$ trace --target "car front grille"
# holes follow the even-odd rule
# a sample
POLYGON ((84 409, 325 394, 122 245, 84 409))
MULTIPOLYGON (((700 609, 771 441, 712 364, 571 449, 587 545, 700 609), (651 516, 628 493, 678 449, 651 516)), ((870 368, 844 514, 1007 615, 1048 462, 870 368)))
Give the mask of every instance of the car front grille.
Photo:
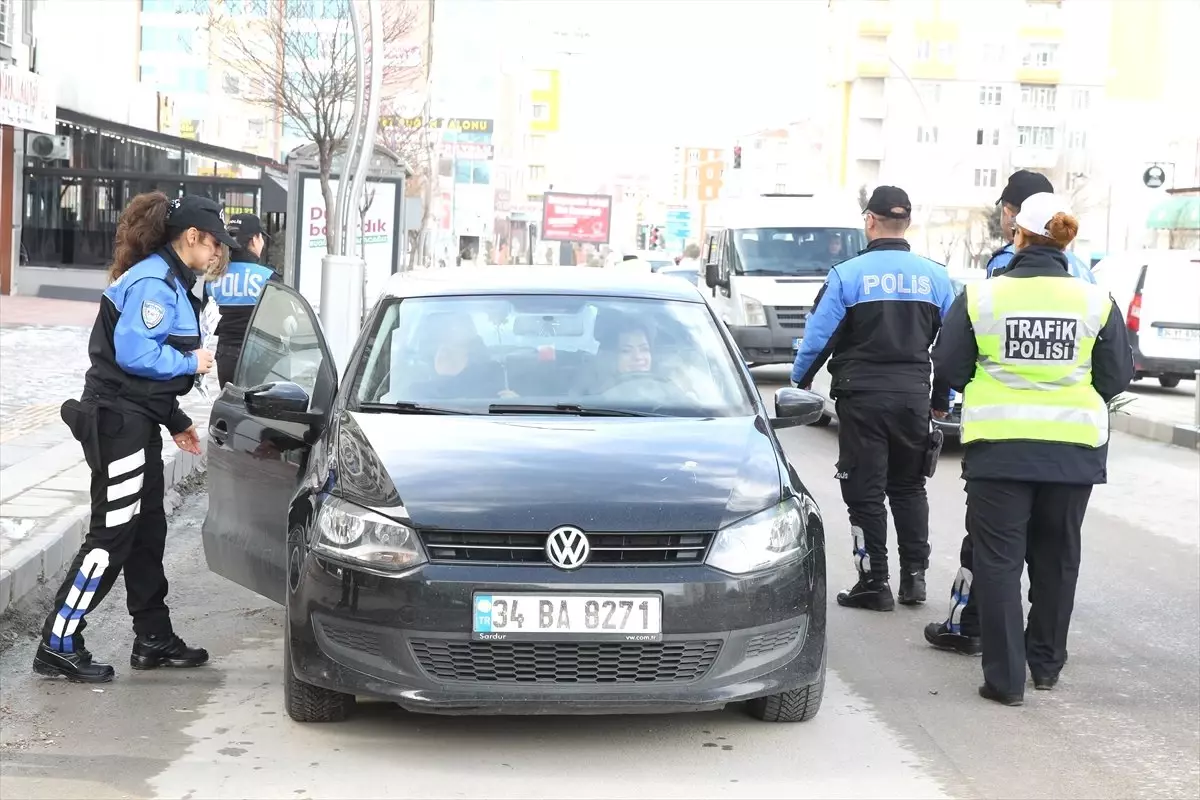
MULTIPOLYGON (((495 563, 548 564, 545 547, 549 532, 478 532, 421 530, 420 537, 431 561, 443 563, 495 563)), ((701 563, 713 536, 712 532, 619 533, 586 532, 591 549, 587 564, 618 566, 701 563)))
POLYGON ((634 684, 691 682, 703 677, 713 665, 721 648, 721 640, 697 640, 651 643, 605 642, 495 642, 431 639, 413 639, 411 648, 421 668, 432 678, 443 681, 530 684, 634 684))
POLYGON ((790 329, 801 329, 805 328, 807 315, 809 310, 807 307, 774 307, 775 316, 781 328, 790 329))

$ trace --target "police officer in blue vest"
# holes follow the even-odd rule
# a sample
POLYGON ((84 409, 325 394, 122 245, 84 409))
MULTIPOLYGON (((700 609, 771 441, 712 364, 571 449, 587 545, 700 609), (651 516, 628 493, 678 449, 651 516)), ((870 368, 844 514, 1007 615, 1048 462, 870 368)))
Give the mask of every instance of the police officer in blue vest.
MULTIPOLYGON (((930 623, 925 626, 924 635, 928 643, 937 649, 969 655, 980 655, 982 651, 978 610, 972 594, 973 574, 973 551, 971 537, 965 534, 960 549, 960 568, 953 581, 948 616, 944 621, 930 623)), ((1016 229, 1015 220, 1026 200, 1036 194, 1053 193, 1051 182, 1042 174, 1026 170, 1019 170, 1010 177, 997 203, 1001 209, 1001 226, 1008 243, 993 253, 986 266, 987 278, 994 278, 1009 272, 1016 253, 1013 242, 1016 229)), ((1062 256, 1066 259, 1067 270, 1071 275, 1092 284, 1096 284, 1096 279, 1090 269, 1071 253, 1063 251, 1062 256)))
POLYGON ((209 293, 216 303, 221 316, 215 332, 217 337, 216 358, 219 385, 223 387, 233 379, 251 317, 264 284, 279 277, 272 268, 261 263, 268 239, 258 216, 249 213, 232 216, 227 229, 237 244, 226 272, 212 284, 209 293))
POLYGON ((39 674, 81 682, 106 682, 115 675, 112 666, 95 662, 84 644, 85 615, 101 602, 123 570, 135 637, 130 662, 134 669, 199 666, 209 660, 206 650, 190 647, 174 632, 165 599, 168 587, 163 564, 166 531, 161 426, 166 426, 178 448, 200 455, 198 433, 177 399, 192 390, 196 376, 211 371, 214 356, 201 348, 200 301, 193 292, 196 281, 223 256, 223 248, 235 244, 226 232, 221 205, 205 197, 189 196, 171 200, 156 191, 134 197, 119 219, 109 275, 113 282, 104 292, 89 343, 90 362, 81 399, 64 402, 61 416, 82 446, 91 474, 91 517, 88 533, 61 586, 44 626, 32 669, 39 674))
POLYGON ((816 300, 791 374, 794 385, 807 388, 827 358, 839 423, 839 458, 836 472, 849 513, 858 583, 837 595, 838 605, 881 611, 893 610, 895 602, 889 582, 885 496, 889 502, 896 527, 900 566, 899 602, 913 605, 926 599, 925 572, 928 566, 928 504, 925 487, 927 454, 930 450, 931 403, 943 410, 948 407, 948 392, 931 399, 931 368, 929 351, 955 295, 945 267, 913 253, 904 237, 911 220, 911 203, 903 189, 883 185, 874 191, 863 214, 869 246, 855 257, 834 266, 816 300))
MULTIPOLYGON (((1015 253, 1013 242, 1015 230, 1015 218, 1026 198, 1039 193, 1054 193, 1050 180, 1042 174, 1026 170, 1019 170, 1011 176, 997 203, 1001 209, 1001 228, 1006 241, 1005 245, 993 253, 986 266, 986 278, 993 278, 1007 271, 1015 253)), ((1067 253, 1068 270, 1071 275, 1082 279, 1092 284, 1096 284, 1096 279, 1088 266, 1072 253, 1067 253)))

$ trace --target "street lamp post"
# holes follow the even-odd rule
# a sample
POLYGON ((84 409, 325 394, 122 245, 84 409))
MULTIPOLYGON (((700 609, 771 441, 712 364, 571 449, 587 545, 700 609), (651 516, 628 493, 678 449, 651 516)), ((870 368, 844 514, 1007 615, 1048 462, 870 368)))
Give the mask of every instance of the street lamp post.
POLYGON ((381 94, 383 53, 383 20, 380 0, 349 0, 356 54, 356 79, 355 112, 340 174, 335 216, 330 225, 329 236, 333 237, 333 252, 322 257, 322 269, 320 315, 322 328, 339 373, 345 369, 362 323, 365 288, 365 261, 356 251, 356 220, 350 209, 358 209, 367 173, 373 157, 381 94), (364 36, 359 3, 365 3, 368 13, 371 55, 369 77, 366 73, 364 36))

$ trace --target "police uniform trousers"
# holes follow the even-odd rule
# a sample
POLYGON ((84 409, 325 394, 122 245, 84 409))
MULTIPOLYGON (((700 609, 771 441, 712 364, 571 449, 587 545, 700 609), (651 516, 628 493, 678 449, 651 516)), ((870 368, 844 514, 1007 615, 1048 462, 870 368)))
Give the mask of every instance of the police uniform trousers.
POLYGON ((236 371, 242 348, 240 344, 233 346, 222 346, 219 339, 214 357, 216 363, 219 386, 222 388, 235 377, 236 371))
POLYGON ((973 551, 974 577, 971 596, 977 602, 983 650, 982 661, 985 682, 1003 694, 1023 695, 1026 678, 1026 662, 1035 677, 1056 677, 1063 666, 1081 556, 1081 528, 1093 486, 1082 485, 991 480, 968 480, 968 529, 973 551), (1028 626, 1026 630, 1021 595, 1021 576, 1027 561, 1030 581, 1028 626))
POLYGON ((930 551, 928 525, 929 509, 925 486, 924 461, 929 442, 930 400, 927 395, 879 392, 857 392, 838 397, 835 402, 838 416, 839 452, 837 472, 855 540, 855 546, 862 573, 877 580, 888 579, 887 526, 886 498, 890 505, 897 534, 897 547, 901 565, 911 569, 927 570, 930 551))
POLYGON ((43 630, 43 641, 53 650, 70 653, 82 649, 87 614, 101 603, 124 568, 128 608, 136 635, 171 635, 172 628, 165 600, 168 589, 163 563, 167 526, 164 506, 163 443, 159 425, 134 411, 103 407, 91 409, 92 423, 81 441, 91 472, 91 513, 89 530, 57 594, 43 630))

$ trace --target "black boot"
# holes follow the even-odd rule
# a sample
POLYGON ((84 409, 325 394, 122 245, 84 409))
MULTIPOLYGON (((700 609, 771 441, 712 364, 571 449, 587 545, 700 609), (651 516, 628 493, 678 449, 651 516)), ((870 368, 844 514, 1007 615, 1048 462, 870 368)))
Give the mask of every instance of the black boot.
POLYGON ((969 636, 952 630, 948 622, 941 623, 929 623, 924 630, 924 634, 928 643, 938 649, 957 652, 966 655, 980 655, 982 651, 981 636, 969 636))
POLYGON ((851 608, 857 608, 885 612, 894 610, 894 598, 890 586, 885 578, 876 578, 860 575, 859 581, 850 589, 839 592, 836 599, 840 606, 851 608))
POLYGON ((1007 706, 1019 706, 1023 704, 1023 696, 1019 694, 1009 695, 1001 692, 990 685, 985 683, 980 685, 978 691, 979 695, 985 699, 1007 706))
POLYGON ((206 663, 210 657, 207 651, 201 648, 188 647, 184 641, 175 634, 153 636, 139 636, 135 639, 130 660, 133 669, 144 670, 154 669, 161 666, 184 668, 198 667, 206 663))
POLYGON ((65 677, 68 681, 84 683, 99 683, 108 682, 113 679, 115 672, 112 665, 93 663, 91 653, 82 647, 70 653, 61 653, 50 649, 42 642, 36 651, 33 666, 34 673, 49 677, 65 677))
POLYGON ((925 571, 921 569, 902 568, 898 597, 900 603, 906 605, 913 605, 925 602, 927 593, 926 588, 925 571))
POLYGON ((1043 675, 1041 676, 1034 674, 1032 678, 1036 690, 1052 690, 1058 681, 1058 675, 1043 675))

